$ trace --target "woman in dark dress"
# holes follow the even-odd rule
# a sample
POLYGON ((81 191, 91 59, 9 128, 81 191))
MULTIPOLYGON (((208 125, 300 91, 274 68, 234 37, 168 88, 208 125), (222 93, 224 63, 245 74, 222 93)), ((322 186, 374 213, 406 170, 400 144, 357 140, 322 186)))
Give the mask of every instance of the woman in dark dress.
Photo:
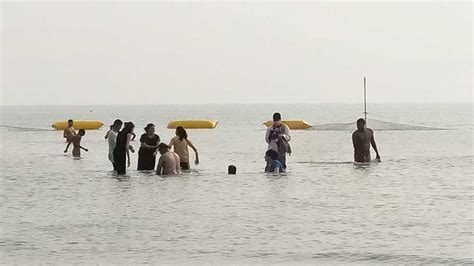
POLYGON ((138 165, 137 170, 154 170, 155 166, 156 157, 154 153, 160 143, 160 138, 155 132, 155 128, 154 124, 149 123, 144 129, 146 133, 142 134, 140 140, 141 144, 138 155, 138 165))
POLYGON ((130 156, 129 152, 130 148, 130 140, 132 139, 132 135, 134 127, 134 124, 131 122, 126 122, 123 129, 117 134, 116 145, 114 149, 113 154, 116 170, 118 175, 122 175, 126 174, 126 168, 130 166, 130 156))

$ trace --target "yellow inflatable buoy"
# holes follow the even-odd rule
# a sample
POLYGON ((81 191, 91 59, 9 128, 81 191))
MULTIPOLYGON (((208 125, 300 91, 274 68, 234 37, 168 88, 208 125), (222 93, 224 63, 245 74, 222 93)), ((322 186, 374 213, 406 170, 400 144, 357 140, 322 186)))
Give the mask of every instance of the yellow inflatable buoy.
MULTIPOLYGON (((282 123, 286 125, 291 129, 305 129, 310 128, 313 126, 304 120, 282 120, 282 123)), ((274 123, 272 122, 274 121, 270 120, 262 123, 268 127, 269 127, 274 123)))
MULTIPOLYGON (((96 120, 73 120, 73 127, 76 129, 83 129, 88 130, 95 129, 99 129, 104 124, 100 121, 96 120)), ((52 127, 57 130, 63 130, 68 127, 67 126, 67 120, 58 120, 53 123, 52 127)))
POLYGON ((205 128, 209 128, 211 129, 216 127, 218 123, 218 120, 170 120, 168 124, 168 128, 177 128, 178 126, 182 126, 183 128, 194 129, 205 128))

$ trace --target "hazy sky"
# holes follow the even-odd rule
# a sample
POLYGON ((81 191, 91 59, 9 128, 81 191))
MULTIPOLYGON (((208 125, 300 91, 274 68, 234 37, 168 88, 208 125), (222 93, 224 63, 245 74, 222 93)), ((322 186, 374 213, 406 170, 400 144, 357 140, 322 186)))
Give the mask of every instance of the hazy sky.
POLYGON ((101 2, 53 3, 2 3, 2 63, 1 102, 5 105, 44 104, 114 104, 244 103, 362 102, 363 75, 368 77, 369 102, 439 101, 472 101, 472 3, 395 2, 391 3, 336 2, 286 3, 256 2, 186 2, 105 3, 101 2))

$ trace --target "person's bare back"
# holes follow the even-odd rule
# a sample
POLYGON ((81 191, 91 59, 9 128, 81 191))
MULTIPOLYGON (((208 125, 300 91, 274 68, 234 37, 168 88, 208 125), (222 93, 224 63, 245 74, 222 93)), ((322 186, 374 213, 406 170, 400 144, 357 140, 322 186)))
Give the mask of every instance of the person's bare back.
POLYGON ((161 155, 159 159, 157 170, 157 174, 160 175, 176 175, 180 173, 180 161, 179 157, 176 153, 169 151, 167 151, 161 155))

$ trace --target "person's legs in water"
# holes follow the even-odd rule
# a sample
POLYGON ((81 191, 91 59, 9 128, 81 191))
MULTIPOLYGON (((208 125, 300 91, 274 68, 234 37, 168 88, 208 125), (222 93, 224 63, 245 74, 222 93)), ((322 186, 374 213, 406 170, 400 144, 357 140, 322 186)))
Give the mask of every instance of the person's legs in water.
POLYGON ((189 162, 180 162, 180 166, 182 170, 190 170, 189 162))
POLYGON ((278 159, 281 163, 284 169, 288 168, 286 166, 286 153, 283 153, 278 155, 278 159))
POLYGON ((114 155, 115 167, 118 175, 122 175, 126 174, 126 155, 123 151, 123 155, 120 151, 119 153, 114 153, 114 155))
POLYGON ((80 149, 79 147, 74 147, 72 153, 73 157, 80 157, 81 154, 80 149))

